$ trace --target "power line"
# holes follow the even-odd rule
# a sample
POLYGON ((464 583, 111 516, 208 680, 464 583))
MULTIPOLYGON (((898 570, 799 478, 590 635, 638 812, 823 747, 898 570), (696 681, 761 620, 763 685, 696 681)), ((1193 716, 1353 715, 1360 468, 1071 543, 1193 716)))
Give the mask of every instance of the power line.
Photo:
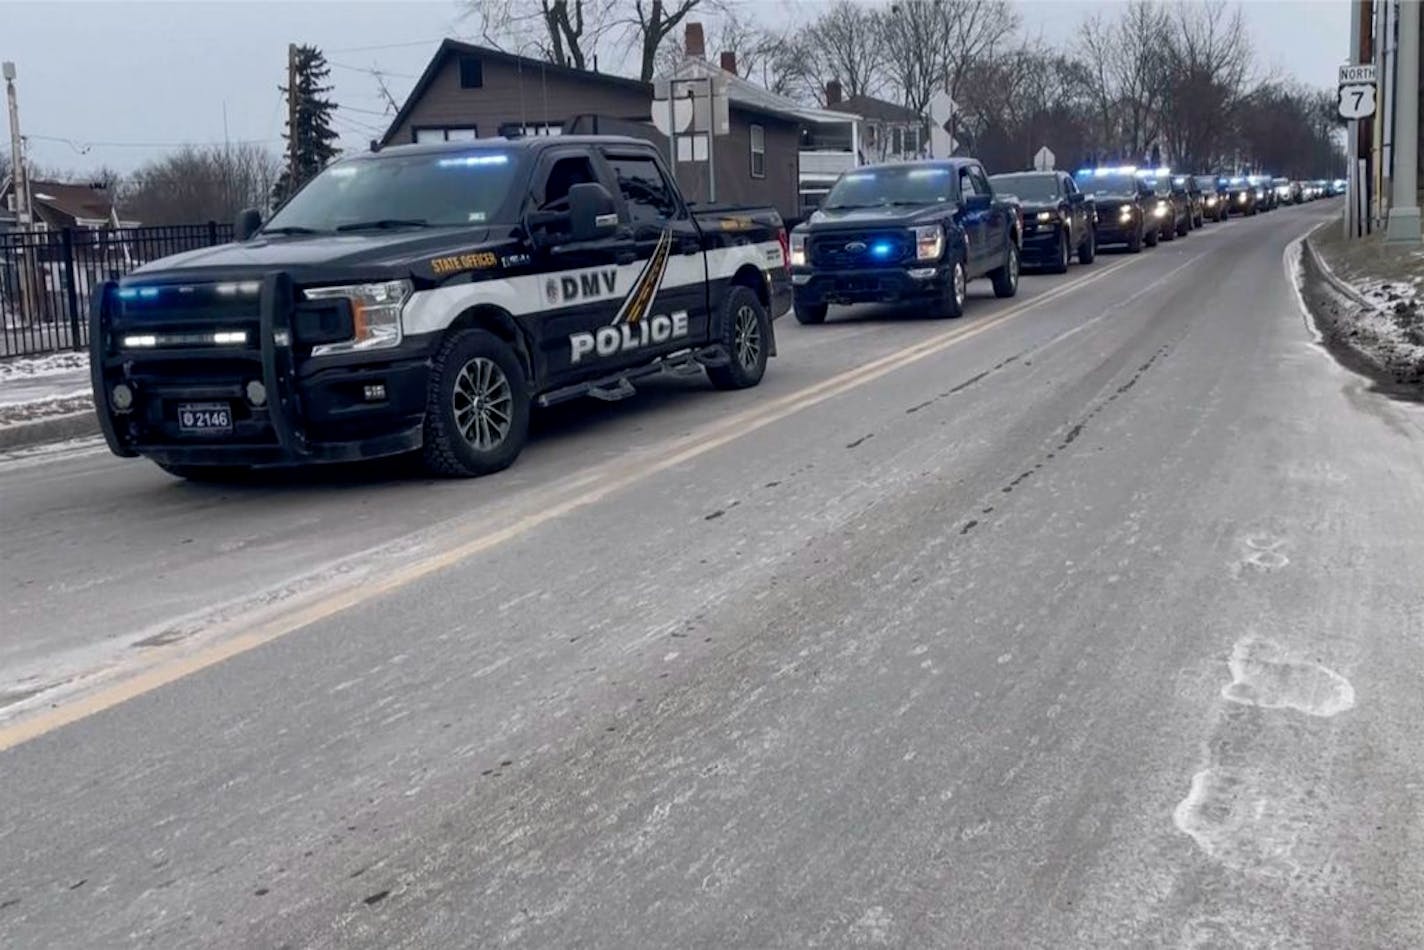
POLYGON ((368 46, 331 49, 325 51, 336 53, 374 51, 421 46, 444 41, 445 37, 436 37, 436 38, 399 43, 368 46))
POLYGON ((387 70, 378 66, 356 66, 328 60, 328 65, 346 70, 368 74, 378 74, 391 77, 411 79, 417 79, 418 75, 387 70))
POLYGON ((279 138, 264 138, 223 141, 197 141, 193 140, 158 142, 117 141, 99 140, 76 140, 64 137, 47 136, 30 133, 26 133, 24 137, 28 140, 42 141, 65 144, 82 154, 95 147, 144 148, 176 148, 186 146, 202 146, 232 144, 267 144, 281 139, 279 138))
POLYGON ((337 104, 337 110, 351 112, 367 115, 389 118, 391 114, 387 111, 372 110, 341 104, 337 104))

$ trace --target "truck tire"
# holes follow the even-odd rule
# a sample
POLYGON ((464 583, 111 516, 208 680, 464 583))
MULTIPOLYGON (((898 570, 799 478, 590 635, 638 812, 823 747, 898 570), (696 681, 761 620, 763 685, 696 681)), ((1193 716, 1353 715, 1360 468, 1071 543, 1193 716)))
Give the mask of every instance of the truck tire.
POLYGON ((469 477, 492 473, 508 467, 518 457, 527 440, 531 402, 525 377, 519 360, 510 345, 486 331, 474 329, 454 332, 444 341, 433 359, 427 389, 423 447, 424 467, 432 474, 449 477, 469 477))
POLYGON ((1053 264, 1049 265, 1048 269, 1050 273, 1061 274, 1068 272, 1071 254, 1070 239, 1067 230, 1059 230, 1056 256, 1053 264))
POLYGON ((225 465, 193 465, 156 462, 155 464, 165 472, 178 478, 201 483, 222 483, 233 484, 249 479, 254 472, 249 467, 225 465))
POLYGON ((1147 248, 1152 248, 1157 246, 1161 237, 1160 233, 1160 229, 1155 229, 1145 234, 1143 243, 1147 248))
POLYGON ((963 316, 967 292, 967 272, 962 259, 956 259, 953 264, 949 284, 943 297, 936 301, 932 316, 953 319, 963 316))
POLYGON ((1090 264, 1094 261, 1096 254, 1096 247, 1097 241, 1095 228, 1089 227, 1083 243, 1078 248, 1077 255, 1079 263, 1084 265, 1090 264))
POLYGON ((714 387, 721 390, 736 390, 756 386, 763 378, 768 358, 772 332, 767 311, 754 291, 744 286, 733 285, 724 300, 721 324, 724 328, 723 343, 730 359, 726 366, 707 366, 707 374, 714 387))
POLYGON ((1008 246, 1008 254, 1005 264, 989 273, 991 278, 996 297, 1003 298, 1009 298, 1015 296, 1018 289, 1020 270, 1020 254, 1017 244, 1011 240, 1008 246))
POLYGON ((1128 242, 1127 247, 1128 252, 1132 254, 1136 254, 1140 253, 1143 247, 1144 239, 1144 230, 1140 225, 1128 242))
POLYGON ((793 308, 796 319, 801 325, 818 325, 825 322, 828 311, 828 304, 804 304, 796 303, 793 308))

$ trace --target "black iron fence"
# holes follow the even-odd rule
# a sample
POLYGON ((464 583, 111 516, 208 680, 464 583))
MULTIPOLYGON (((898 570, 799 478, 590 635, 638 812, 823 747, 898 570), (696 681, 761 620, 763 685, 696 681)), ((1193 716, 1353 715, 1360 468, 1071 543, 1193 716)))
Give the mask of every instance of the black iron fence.
POLYGON ((95 230, 75 229, 0 232, 0 358, 84 348, 87 344, 89 299, 105 280, 114 279, 146 263, 171 255, 232 240, 232 225, 209 222, 205 224, 95 230))

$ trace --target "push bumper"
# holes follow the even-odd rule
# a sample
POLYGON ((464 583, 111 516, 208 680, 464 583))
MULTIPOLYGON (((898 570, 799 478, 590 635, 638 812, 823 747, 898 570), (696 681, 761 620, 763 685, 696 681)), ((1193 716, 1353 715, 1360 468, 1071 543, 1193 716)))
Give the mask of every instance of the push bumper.
POLYGON ((1109 223, 1100 221, 1096 228, 1096 241, 1099 246, 1119 244, 1129 244, 1138 233, 1139 225, 1136 220, 1121 222, 1115 220, 1109 223))
POLYGON ((1021 252, 1021 262, 1024 267, 1039 267, 1057 264, 1059 257, 1059 244, 1062 233, 1060 226, 1055 224, 1047 224, 1040 226, 1025 223, 1021 252))
POLYGON ((95 408, 105 440, 116 456, 142 456, 166 464, 284 466, 378 458, 420 448, 432 336, 409 337, 397 349, 302 360, 293 338, 294 289, 287 274, 275 274, 263 280, 257 345, 239 348, 158 349, 142 353, 119 347, 113 327, 116 283, 108 281, 95 296, 90 315, 90 359, 95 408), (225 406, 230 413, 231 429, 213 434, 185 432, 180 427, 177 408, 186 401, 225 406), (113 392, 120 383, 128 387, 132 402, 126 409, 114 405, 113 392), (248 398, 248 384, 260 381, 266 397, 257 405, 248 398))
POLYGON ((931 264, 927 262, 924 267, 889 267, 828 272, 792 271, 794 302, 805 307, 825 304, 886 303, 943 296, 949 286, 951 269, 943 262, 931 264))

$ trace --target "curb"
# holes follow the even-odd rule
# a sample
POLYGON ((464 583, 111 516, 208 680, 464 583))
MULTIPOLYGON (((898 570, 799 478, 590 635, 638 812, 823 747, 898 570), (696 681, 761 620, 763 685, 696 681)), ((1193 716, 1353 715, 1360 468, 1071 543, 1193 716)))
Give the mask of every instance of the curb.
POLYGON ((1352 286, 1337 276, 1315 248, 1307 235, 1302 242, 1303 246, 1311 256, 1322 275, 1331 286, 1336 291, 1358 305, 1380 314, 1380 308, 1363 296, 1352 286))
POLYGON ((8 450, 96 435, 100 433, 98 418, 92 409, 0 427, 0 450, 8 450))

